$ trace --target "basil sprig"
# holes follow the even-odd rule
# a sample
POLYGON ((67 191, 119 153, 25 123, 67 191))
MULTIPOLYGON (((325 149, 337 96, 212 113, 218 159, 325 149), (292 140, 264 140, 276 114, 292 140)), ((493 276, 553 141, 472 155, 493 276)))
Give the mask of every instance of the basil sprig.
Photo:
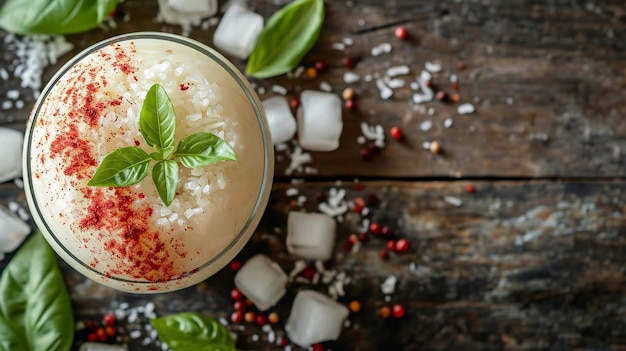
POLYGON ((0 277, 0 350, 33 350, 68 351, 72 347, 74 335, 74 321, 70 297, 61 272, 58 266, 56 256, 40 232, 35 232, 23 244, 5 268, 0 277))
POLYGON ((219 137, 211 133, 194 133, 181 140, 175 150, 176 117, 173 106, 164 88, 158 84, 154 84, 149 90, 144 101, 140 114, 139 124, 141 133, 148 145, 157 150, 149 154, 141 148, 133 146, 117 149, 105 157, 88 183, 91 186, 104 186, 123 187, 135 184, 143 180, 150 172, 150 165, 154 159, 156 163, 152 170, 152 178, 160 197, 166 206, 170 205, 174 199, 179 182, 179 171, 178 160, 187 168, 203 167, 221 161, 236 160, 236 156, 229 144, 219 137))
POLYGON ((246 69, 246 74, 259 78, 266 78, 286 73, 294 69, 313 46, 319 36, 324 19, 324 5, 323 0, 295 0, 272 15, 257 38, 254 48, 249 58, 246 69))
POLYGON ((235 340, 228 330, 218 322, 213 319, 195 312, 185 312, 158 318, 151 319, 151 323, 157 331, 160 339, 164 342, 174 351, 235 351, 235 340))
POLYGON ((6 0, 0 9, 0 28, 10 32, 21 34, 69 34, 83 32, 96 27, 109 16, 121 0, 6 0))

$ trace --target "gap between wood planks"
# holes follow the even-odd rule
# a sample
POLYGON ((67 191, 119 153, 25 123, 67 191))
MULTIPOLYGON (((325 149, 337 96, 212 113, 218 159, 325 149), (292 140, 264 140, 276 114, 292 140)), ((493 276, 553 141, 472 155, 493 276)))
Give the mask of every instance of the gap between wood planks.
POLYGON ((560 176, 538 177, 526 177, 522 176, 518 177, 484 176, 451 177, 441 176, 413 177, 391 177, 369 176, 319 176, 315 175, 295 176, 286 176, 274 175, 274 184, 292 184, 292 179, 297 179, 306 183, 330 183, 340 181, 343 183, 351 183, 356 181, 361 182, 451 182, 469 182, 473 181, 480 182, 552 182, 557 183, 576 182, 597 183, 626 182, 626 176, 588 177, 564 177, 560 176))

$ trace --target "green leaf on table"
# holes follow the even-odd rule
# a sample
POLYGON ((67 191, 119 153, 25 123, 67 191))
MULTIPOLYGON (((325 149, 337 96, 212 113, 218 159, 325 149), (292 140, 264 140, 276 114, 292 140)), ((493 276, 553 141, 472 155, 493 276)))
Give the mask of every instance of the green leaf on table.
POLYGON ((170 160, 158 161, 152 170, 152 178, 161 199, 166 206, 169 206, 172 202, 175 196, 179 181, 179 168, 177 162, 170 160))
POLYGON ((165 89, 160 84, 154 84, 148 91, 143 104, 140 114, 139 125, 141 133, 148 144, 154 147, 162 153, 162 158, 166 159, 170 156, 174 149, 174 143, 176 123, 176 118, 173 106, 165 89))
POLYGON ((106 156, 98 167, 94 175, 87 184, 90 186, 111 186, 120 187, 129 186, 137 183, 144 179, 149 173, 150 162, 152 159, 148 153, 137 147, 125 147, 116 150, 106 156))
POLYGON ((71 302, 64 280, 57 264, 56 256, 41 234, 36 231, 21 247, 5 268, 0 277, 0 350, 31 350, 64 351, 70 350, 73 343, 74 331, 74 323, 71 302))
POLYGON ((109 16, 121 0, 7 0, 0 8, 0 29, 19 34, 70 34, 83 32, 97 27, 105 19, 109 16))
POLYGON ((180 158, 182 164, 187 168, 203 167, 217 162, 231 160, 236 160, 236 156, 231 146, 218 136, 211 133, 196 133, 188 136, 180 142, 174 154, 175 156, 180 158))
POLYGON ((182 313, 151 319, 151 323, 157 331, 160 339, 167 344, 170 349, 174 351, 235 351, 235 340, 228 330, 217 321, 209 317, 193 312, 184 312, 182 313))
POLYGON ((259 35, 248 61, 245 74, 259 78, 267 78, 286 73, 294 69, 313 46, 319 36, 324 19, 324 7, 323 0, 296 0, 286 6, 270 17, 262 31, 259 35))

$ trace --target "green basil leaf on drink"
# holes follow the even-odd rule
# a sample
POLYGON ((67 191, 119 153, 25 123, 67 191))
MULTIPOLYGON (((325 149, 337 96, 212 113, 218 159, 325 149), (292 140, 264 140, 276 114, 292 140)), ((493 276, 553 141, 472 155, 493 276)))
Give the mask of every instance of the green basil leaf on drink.
POLYGON ((126 147, 116 150, 106 156, 98 167, 94 175, 88 183, 91 186, 109 186, 120 187, 129 186, 137 183, 144 179, 150 172, 150 162, 152 159, 148 153, 137 147, 126 147))
POLYGON ((179 181, 179 168, 177 162, 170 160, 164 160, 156 163, 152 171, 152 178, 161 199, 166 206, 169 206, 172 202, 175 196, 179 181))
POLYGON ((324 19, 324 7, 323 0, 296 0, 283 8, 270 17, 257 39, 255 46, 249 58, 246 69, 246 74, 259 78, 267 78, 286 73, 293 70, 314 45, 319 36, 324 19))
POLYGON ((151 323, 157 331, 160 340, 167 344, 170 349, 174 351, 185 351, 189 350, 198 351, 235 351, 235 340, 228 330, 217 321, 209 317, 193 312, 184 312, 159 318, 151 319, 151 323))
POLYGON ((179 143, 174 155, 179 158, 184 166, 189 168, 202 167, 221 161, 236 160, 236 156, 229 144, 219 137, 210 133, 196 133, 188 136, 179 143))
POLYGON ((56 256, 41 234, 37 232, 27 239, 7 265, 0 276, 0 350, 33 350, 66 351, 71 349, 74 337, 74 323, 71 302, 64 280, 57 264, 56 256))
POLYGON ((139 125, 141 133, 148 144, 149 145, 155 147, 158 151, 162 152, 163 159, 167 159, 174 150, 174 142, 176 123, 176 119, 173 106, 165 89, 160 84, 154 84, 148 91, 140 113, 139 125))
POLYGON ((0 9, 0 29, 19 34, 70 34, 83 32, 97 27, 103 20, 107 19, 121 0, 6 0, 0 9))

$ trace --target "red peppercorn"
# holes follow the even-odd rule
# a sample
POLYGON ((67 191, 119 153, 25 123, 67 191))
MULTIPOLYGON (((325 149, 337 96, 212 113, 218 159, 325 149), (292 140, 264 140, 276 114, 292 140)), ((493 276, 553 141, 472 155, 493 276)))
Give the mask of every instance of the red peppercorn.
POLYGON ((391 251, 395 251, 396 247, 396 241, 394 240, 389 240, 386 244, 388 250, 391 251))
POLYGON ((459 86, 458 83, 453 83, 452 85, 452 89, 455 91, 458 91, 459 90, 459 86))
POLYGON ((379 203, 379 199, 378 199, 377 195, 373 194, 369 194, 367 198, 367 204, 371 206, 375 206, 379 203))
POLYGON ((362 184, 356 184, 355 186, 355 190, 358 191, 360 191, 364 189, 364 185, 362 184))
POLYGON ((401 40, 405 40, 408 36, 408 32, 405 27, 401 26, 396 27, 396 28, 394 32, 395 37, 401 40))
POLYGON ((348 57, 344 57, 346 58, 343 58, 343 65, 347 68, 353 68, 354 64, 352 59, 348 57))
POLYGON ((461 62, 457 64, 457 70, 464 70, 466 66, 465 65, 465 64, 461 62))
POLYGON ((314 279, 313 278, 316 272, 316 269, 312 266, 307 266, 306 269, 305 267, 299 275, 308 280, 314 279))
POLYGON ((230 296, 232 300, 238 301, 242 299, 243 295, 239 289, 237 288, 233 288, 230 293, 230 296))
POLYGON ((229 267, 231 270, 236 271, 240 270, 242 266, 243 265, 241 261, 237 260, 234 260, 230 262, 229 267))
POLYGON ((404 252, 408 251, 410 244, 408 240, 406 239, 399 239, 395 244, 395 251, 400 252, 404 252))
POLYGON ((287 346, 288 342, 287 339, 281 337, 281 338, 278 339, 277 344, 278 346, 283 347, 287 346))
POLYGON ((389 252, 385 249, 381 249, 381 250, 379 254, 380 258, 384 260, 388 259, 389 257, 389 252))
POLYGON ((390 236, 392 234, 392 230, 391 227, 387 226, 383 226, 380 231, 382 235, 386 236, 390 236))
POLYGON ((369 237, 367 233, 361 233, 358 235, 358 239, 361 243, 365 243, 369 241, 369 237))
POLYGON ((246 304, 242 301, 235 301, 233 305, 234 310, 237 311, 244 312, 246 309, 246 304))
POLYGON ((316 195, 316 201, 319 203, 324 202, 326 199, 326 195, 322 192, 318 192, 316 195))
POLYGON ((392 313, 395 318, 402 318, 405 314, 405 309, 402 305, 396 304, 392 306, 392 313))
POLYGON ((260 315, 257 315, 255 320, 257 325, 262 326, 266 324, 267 324, 268 321, 266 316, 264 315, 258 314, 260 315))
POLYGON ((87 335, 87 340, 91 342, 95 342, 98 341, 98 336, 96 332, 92 332, 87 335))
POLYGON ((116 320, 114 315, 112 314, 107 314, 103 316, 103 321, 106 327, 107 326, 111 326, 115 325, 116 320))
POLYGON ((355 108, 355 104, 353 99, 349 99, 345 101, 345 106, 346 110, 351 111, 353 111, 355 108))
POLYGON ((240 311, 234 311, 231 315, 231 321, 234 323, 240 323, 243 321, 244 317, 243 313, 240 311))
POLYGON ((352 208, 353 212, 357 213, 361 213, 362 209, 363 211, 364 206, 359 204, 355 204, 352 208))
POLYGON ((312 351, 324 351, 324 348, 322 344, 320 343, 312 345, 312 351))
POLYGON ((98 340, 101 341, 106 341, 107 339, 107 337, 106 332, 104 328, 100 327, 101 328, 98 328, 96 332, 98 340))
POLYGON ((370 161, 372 158, 372 152, 368 149, 364 149, 360 151, 361 159, 364 161, 370 161))
POLYGON ((326 69, 327 68, 325 63, 322 61, 316 61, 314 65, 315 69, 319 72, 324 72, 326 69))
POLYGON ((400 140, 403 139, 403 134, 399 127, 395 126, 390 129, 390 134, 392 138, 396 140, 400 140))
POLYGON ((376 235, 381 233, 381 228, 380 224, 376 223, 371 223, 369 227, 369 231, 373 234, 376 235))
POLYGON ((448 95, 445 91, 441 90, 442 91, 438 91, 435 97, 436 97, 436 99, 443 102, 448 100, 448 95))
POLYGON ((475 187, 473 185, 469 184, 466 187, 466 192, 470 193, 474 193, 475 191, 475 187))
POLYGON ((290 105, 293 109, 297 109, 300 105, 300 101, 296 98, 292 98, 290 101, 290 105))
POLYGON ((353 248, 354 244, 350 239, 345 239, 343 243, 343 247, 344 251, 349 252, 351 252, 352 248, 353 248))
POLYGON ((96 329, 95 323, 91 320, 87 320, 86 322, 85 320, 85 328, 90 331, 95 331, 96 329))
POLYGON ((358 237, 356 234, 351 234, 348 239, 349 240, 354 244, 358 242, 359 242, 358 237))

